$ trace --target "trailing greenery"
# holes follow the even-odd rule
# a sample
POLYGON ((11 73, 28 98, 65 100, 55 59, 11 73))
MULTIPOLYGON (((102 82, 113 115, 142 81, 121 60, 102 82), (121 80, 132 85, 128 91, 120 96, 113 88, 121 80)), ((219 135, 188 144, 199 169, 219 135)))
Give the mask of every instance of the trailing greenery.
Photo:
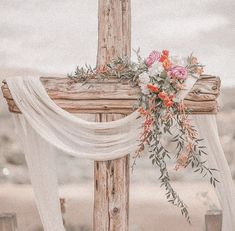
POLYGON ((133 167, 135 166, 137 158, 142 156, 143 151, 147 148, 150 154, 149 155, 152 165, 158 168, 160 173, 159 179, 161 183, 161 187, 164 187, 166 191, 166 199, 174 205, 180 208, 182 214, 190 224, 190 218, 187 206, 172 187, 168 170, 168 159, 175 159, 175 170, 191 167, 194 172, 201 174, 204 177, 208 177, 211 184, 215 187, 218 181, 214 176, 215 169, 207 167, 205 157, 207 155, 206 148, 203 144, 203 139, 199 138, 197 131, 191 123, 188 117, 190 110, 186 108, 182 100, 178 97, 178 93, 184 88, 184 84, 188 77, 198 78, 203 71, 203 67, 192 54, 186 59, 170 56, 167 50, 160 52, 154 51, 145 59, 141 58, 137 50, 137 62, 132 62, 127 58, 118 58, 103 66, 96 68, 92 68, 89 66, 77 67, 75 73, 68 76, 75 81, 81 81, 85 83, 91 78, 95 78, 99 80, 115 77, 122 81, 127 81, 133 86, 140 86, 141 92, 138 104, 138 108, 140 115, 144 118, 142 134, 140 134, 140 144, 138 149, 134 158, 133 167), (174 146, 173 151, 169 149, 169 143, 165 144, 163 140, 167 140, 174 146))

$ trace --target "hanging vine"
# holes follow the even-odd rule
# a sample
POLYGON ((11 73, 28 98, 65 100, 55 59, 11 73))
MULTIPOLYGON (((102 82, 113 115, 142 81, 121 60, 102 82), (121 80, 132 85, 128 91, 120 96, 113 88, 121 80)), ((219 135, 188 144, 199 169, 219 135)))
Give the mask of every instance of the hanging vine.
POLYGON ((180 208, 182 214, 190 224, 190 218, 187 206, 172 187, 168 167, 168 159, 175 159, 175 170, 191 167, 193 171, 200 174, 204 177, 208 177, 211 184, 215 187, 218 181, 214 175, 215 169, 207 167, 205 157, 207 155, 206 148, 202 143, 203 141, 189 119, 190 110, 186 108, 183 102, 177 94, 184 88, 184 83, 188 77, 197 78, 203 73, 203 66, 198 62, 197 58, 192 55, 185 59, 169 55, 169 51, 165 50, 161 52, 156 51, 152 51, 146 59, 142 59, 137 49, 137 62, 131 62, 126 58, 118 58, 107 64, 97 68, 93 68, 87 65, 84 67, 77 67, 75 73, 68 76, 75 81, 81 81, 85 83, 91 78, 95 78, 101 80, 113 77, 127 81, 134 86, 139 86, 141 90, 141 94, 138 103, 138 110, 140 114, 144 119, 142 126, 142 132, 140 136, 140 144, 133 161, 132 169, 134 167, 138 158, 142 156, 143 151, 147 148, 152 165, 158 168, 160 173, 159 179, 162 187, 166 189, 166 197, 169 202, 180 208), (169 144, 164 144, 163 140, 168 140, 170 144, 174 145, 174 151, 168 149, 169 144))

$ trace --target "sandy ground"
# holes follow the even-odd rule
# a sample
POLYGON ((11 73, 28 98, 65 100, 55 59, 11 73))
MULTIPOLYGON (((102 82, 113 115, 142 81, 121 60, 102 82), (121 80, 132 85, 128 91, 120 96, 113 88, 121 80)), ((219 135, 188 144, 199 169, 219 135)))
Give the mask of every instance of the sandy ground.
MULTIPOLYGON (((217 206, 218 204, 214 191, 208 184, 195 182, 193 183, 176 183, 174 184, 178 191, 183 197, 185 202, 188 204, 192 219, 192 226, 188 225, 178 211, 165 201, 164 196, 164 191, 157 185, 150 184, 134 185, 131 186, 130 199, 130 231, 173 231, 204 231, 204 216, 207 210, 217 206)), ((20 185, 2 184, 0 187, 0 213, 5 212, 16 212, 17 215, 19 231, 39 231, 41 226, 39 216, 35 206, 33 192, 30 185, 20 185)), ((91 182, 90 184, 61 186, 60 191, 61 196, 66 198, 66 211, 65 218, 67 226, 67 230, 86 231, 91 230, 92 226, 93 191, 93 186, 91 182)))

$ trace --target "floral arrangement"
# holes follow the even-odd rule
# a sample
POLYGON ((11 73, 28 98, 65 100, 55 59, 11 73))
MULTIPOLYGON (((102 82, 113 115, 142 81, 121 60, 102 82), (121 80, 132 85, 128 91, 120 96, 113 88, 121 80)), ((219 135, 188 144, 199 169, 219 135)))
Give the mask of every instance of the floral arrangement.
POLYGON ((131 62, 126 58, 119 58, 114 60, 108 64, 94 69, 89 66, 82 68, 77 67, 74 75, 69 75, 72 79, 86 82, 91 78, 104 79, 112 76, 123 80, 127 80, 134 86, 139 86, 141 90, 138 106, 139 113, 144 119, 142 133, 140 137, 140 145, 133 162, 133 167, 135 166, 137 158, 142 156, 143 151, 147 148, 152 165, 156 166, 160 172, 160 178, 161 186, 165 188, 167 201, 180 208, 182 213, 190 224, 190 217, 187 207, 172 186, 170 182, 170 176, 168 170, 168 159, 175 159, 175 171, 183 168, 190 167, 196 172, 200 173, 204 177, 209 177, 210 183, 215 187, 218 180, 214 177, 213 172, 218 170, 206 167, 206 162, 203 158, 203 155, 207 155, 206 148, 202 143, 203 139, 200 139, 196 130, 190 122, 188 115, 191 111, 186 108, 183 102, 178 95, 179 91, 184 89, 184 83, 188 77, 199 78, 203 71, 203 66, 198 62, 197 58, 192 55, 185 59, 174 56, 170 56, 169 51, 165 50, 161 52, 153 50, 146 59, 142 59, 138 51, 136 51, 138 62, 131 62), (169 143, 175 146, 172 151, 168 149, 169 143))

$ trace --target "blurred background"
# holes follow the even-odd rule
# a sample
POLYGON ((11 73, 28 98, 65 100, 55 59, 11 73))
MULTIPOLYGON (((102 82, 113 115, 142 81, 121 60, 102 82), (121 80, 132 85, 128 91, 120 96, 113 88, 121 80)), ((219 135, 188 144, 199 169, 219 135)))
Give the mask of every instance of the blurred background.
MULTIPOLYGON (((205 66, 205 73, 220 76, 222 83, 222 90, 220 100, 220 112, 218 116, 218 124, 221 140, 232 174, 235 180, 235 67, 235 0, 200 0, 196 1, 180 0, 171 1, 145 0, 132 0, 132 45, 133 49, 141 48, 141 54, 144 58, 153 49, 161 50, 168 49, 173 54, 188 56, 192 51, 205 66)), ((70 0, 66 1, 58 0, 0 0, 0 81, 9 76, 27 75, 54 76, 64 76, 74 71, 77 65, 90 64, 94 66, 96 61, 97 39, 97 13, 98 1, 92 0, 70 0)), ((203 230, 204 214, 209 208, 219 208, 218 202, 210 185, 197 176, 184 171, 177 173, 173 171, 173 166, 171 173, 174 184, 184 200, 189 206, 192 217, 193 225, 189 227, 179 212, 166 203, 164 197, 164 190, 159 188, 157 181, 157 170, 152 167, 147 157, 138 161, 135 171, 131 174, 130 219, 130 231, 156 230, 156 225, 161 231, 176 230, 187 230, 199 231, 203 230)), ((39 231, 41 226, 38 214, 35 207, 32 190, 23 153, 15 138, 13 124, 5 102, 0 92, 0 213, 7 212, 17 212, 19 231, 39 231)), ((91 230, 92 224, 93 189, 93 162, 81 160, 66 156, 58 156, 57 161, 58 176, 61 187, 61 196, 66 198, 66 212, 65 217, 68 230, 77 230, 86 231, 91 230)), ((133 61, 135 56, 133 52, 133 61)))

